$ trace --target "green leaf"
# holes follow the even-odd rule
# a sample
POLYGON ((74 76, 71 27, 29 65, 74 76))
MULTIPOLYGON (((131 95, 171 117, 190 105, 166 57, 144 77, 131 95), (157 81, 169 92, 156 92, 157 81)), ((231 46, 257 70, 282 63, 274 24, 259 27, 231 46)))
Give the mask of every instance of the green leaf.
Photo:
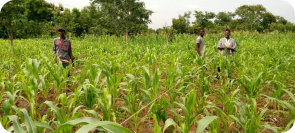
POLYGON ((10 115, 8 116, 9 118, 13 123, 13 129, 15 133, 24 133, 25 131, 20 124, 20 123, 17 116, 13 115, 10 115))
POLYGON ((278 133, 277 129, 276 129, 272 127, 268 124, 263 124, 265 125, 261 125, 263 126, 267 129, 269 129, 275 132, 276 133, 278 133))
POLYGON ((136 84, 137 82, 136 77, 134 75, 130 74, 126 74, 128 78, 129 77, 133 82, 134 83, 136 84))
POLYGON ((54 104, 52 101, 45 101, 44 103, 51 107, 52 111, 53 109, 56 115, 57 120, 62 124, 68 121, 68 117, 66 116, 65 112, 56 106, 54 104))
POLYGON ((239 123, 241 127, 242 126, 243 128, 243 125, 240 120, 236 117, 232 115, 229 115, 229 117, 230 117, 239 123))
POLYGON ((37 129, 35 124, 31 117, 29 116, 27 110, 25 109, 20 109, 24 114, 25 122, 27 129, 29 133, 37 133, 37 129))
POLYGON ((196 133, 202 133, 202 131, 215 119, 219 117, 216 116, 207 116, 203 118, 198 122, 198 124, 197 128, 196 133))
POLYGON ((181 107, 181 109, 186 113, 184 114, 188 114, 189 113, 187 109, 182 103, 174 102, 176 104, 180 107, 181 107))
POLYGON ((84 118, 80 118, 73 120, 67 122, 58 127, 53 133, 56 133, 61 130, 71 127, 75 125, 85 125, 89 123, 92 123, 99 122, 99 120, 91 117, 82 117, 84 118))
POLYGON ((92 130, 97 127, 100 127, 108 131, 108 132, 117 133, 132 133, 131 131, 127 129, 116 123, 105 121, 100 121, 92 123, 91 123, 80 128, 76 133, 86 133, 92 130))
POLYGON ((285 91, 292 99, 294 103, 295 101, 295 97, 293 93, 285 89, 282 90, 285 91))
POLYGON ((166 120, 165 123, 163 130, 163 132, 169 127, 172 125, 173 125, 174 127, 178 125, 174 122, 174 120, 170 118, 166 120))
POLYGON ((81 108, 82 107, 84 106, 82 105, 80 105, 76 107, 73 111, 72 115, 72 119, 75 118, 79 117, 80 115, 81 114, 77 113, 77 110, 81 108))
POLYGON ((97 112, 93 110, 83 110, 86 111, 88 113, 92 114, 98 118, 104 119, 103 118, 99 116, 97 112))
POLYGON ((155 121, 154 133, 161 133, 161 132, 158 122, 157 118, 155 114, 153 114, 153 118, 155 121))
POLYGON ((39 122, 34 121, 34 124, 39 127, 43 127, 47 128, 51 130, 54 130, 52 127, 45 123, 39 122))

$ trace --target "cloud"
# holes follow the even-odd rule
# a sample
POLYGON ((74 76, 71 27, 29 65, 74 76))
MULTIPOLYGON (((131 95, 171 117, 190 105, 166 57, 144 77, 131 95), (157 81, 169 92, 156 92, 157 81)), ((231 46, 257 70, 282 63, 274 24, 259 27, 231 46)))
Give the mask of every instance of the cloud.
POLYGON ((185 8, 186 6, 186 10, 205 10, 208 8, 206 6, 194 5, 186 5, 185 8))
POLYGON ((146 8, 150 10, 161 10, 162 8, 158 5, 150 4, 152 5, 146 5, 146 8))

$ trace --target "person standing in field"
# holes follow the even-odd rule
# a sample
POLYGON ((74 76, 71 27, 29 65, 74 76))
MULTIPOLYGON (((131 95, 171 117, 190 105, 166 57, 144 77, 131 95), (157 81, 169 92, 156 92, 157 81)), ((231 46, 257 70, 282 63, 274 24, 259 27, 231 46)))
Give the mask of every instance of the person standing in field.
POLYGON ((204 52, 203 51, 203 49, 205 44, 204 43, 203 35, 204 37, 205 32, 204 28, 200 28, 199 31, 199 35, 196 41, 196 50, 198 55, 201 56, 202 56, 202 53, 203 52, 204 53, 204 54, 203 57, 204 55, 205 57, 205 52, 204 52))
MULTIPOLYGON (((60 59, 62 62, 63 67, 65 68, 70 65, 70 58, 72 61, 72 67, 74 67, 74 61, 75 57, 73 55, 71 45, 71 41, 65 37, 65 29, 61 27, 56 31, 58 31, 60 36, 59 37, 54 39, 53 44, 53 55, 57 54, 60 59)), ((57 60, 55 57, 55 62, 57 62, 57 60)), ((70 73, 67 75, 70 76, 70 73)))
MULTIPOLYGON (((231 31, 228 29, 226 29, 225 32, 225 37, 220 39, 220 40, 217 47, 219 51, 223 54, 226 54, 226 57, 230 56, 234 56, 234 52, 238 51, 237 50, 237 47, 235 39, 231 38, 230 37, 231 31)), ((218 72, 219 74, 220 72, 220 67, 218 67, 218 72)), ((218 78, 218 74, 217 74, 216 78, 218 78)))
POLYGON ((236 47, 236 43, 235 39, 231 38, 230 39, 230 35, 231 31, 228 29, 226 29, 225 32, 225 37, 220 39, 219 43, 218 44, 218 50, 223 54, 227 53, 226 54, 227 58, 230 54, 231 55, 233 56, 237 49, 236 50, 237 45, 236 47))

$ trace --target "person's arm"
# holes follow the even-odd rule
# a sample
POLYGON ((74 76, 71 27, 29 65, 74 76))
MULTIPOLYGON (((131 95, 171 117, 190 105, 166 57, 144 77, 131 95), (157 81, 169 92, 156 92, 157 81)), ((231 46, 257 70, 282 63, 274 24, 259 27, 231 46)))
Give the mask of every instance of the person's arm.
POLYGON ((237 51, 237 47, 236 42, 237 41, 233 40, 233 47, 230 49, 233 51, 237 51))
POLYGON ((231 50, 232 50, 232 47, 228 46, 226 46, 226 49, 231 50))
POLYGON ((71 46, 71 42, 69 42, 69 55, 72 61, 72 67, 74 67, 74 61, 75 57, 73 55, 71 46))
POLYGON ((55 62, 57 62, 57 60, 55 56, 56 56, 57 52, 56 46, 55 43, 55 39, 53 42, 53 57, 55 62))
POLYGON ((233 38, 233 43, 232 47, 228 46, 226 48, 233 51, 236 51, 236 43, 234 39, 233 38))
POLYGON ((56 54, 55 40, 53 40, 53 55, 56 54))
POLYGON ((196 51, 199 56, 201 56, 201 53, 199 49, 200 47, 201 39, 197 38, 196 43, 196 51))
POLYGON ((199 56, 201 56, 201 53, 199 49, 200 45, 200 43, 196 43, 196 50, 199 56))

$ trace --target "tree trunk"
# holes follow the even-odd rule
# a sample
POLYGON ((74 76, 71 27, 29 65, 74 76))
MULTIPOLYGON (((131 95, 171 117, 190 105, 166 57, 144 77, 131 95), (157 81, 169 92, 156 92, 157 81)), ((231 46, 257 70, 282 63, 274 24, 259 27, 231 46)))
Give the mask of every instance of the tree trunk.
POLYGON ((126 34, 125 32, 126 36, 126 42, 128 45, 128 22, 126 25, 126 34))
POLYGON ((13 32, 11 31, 9 32, 8 30, 8 33, 10 41, 11 46, 13 46, 13 32))

